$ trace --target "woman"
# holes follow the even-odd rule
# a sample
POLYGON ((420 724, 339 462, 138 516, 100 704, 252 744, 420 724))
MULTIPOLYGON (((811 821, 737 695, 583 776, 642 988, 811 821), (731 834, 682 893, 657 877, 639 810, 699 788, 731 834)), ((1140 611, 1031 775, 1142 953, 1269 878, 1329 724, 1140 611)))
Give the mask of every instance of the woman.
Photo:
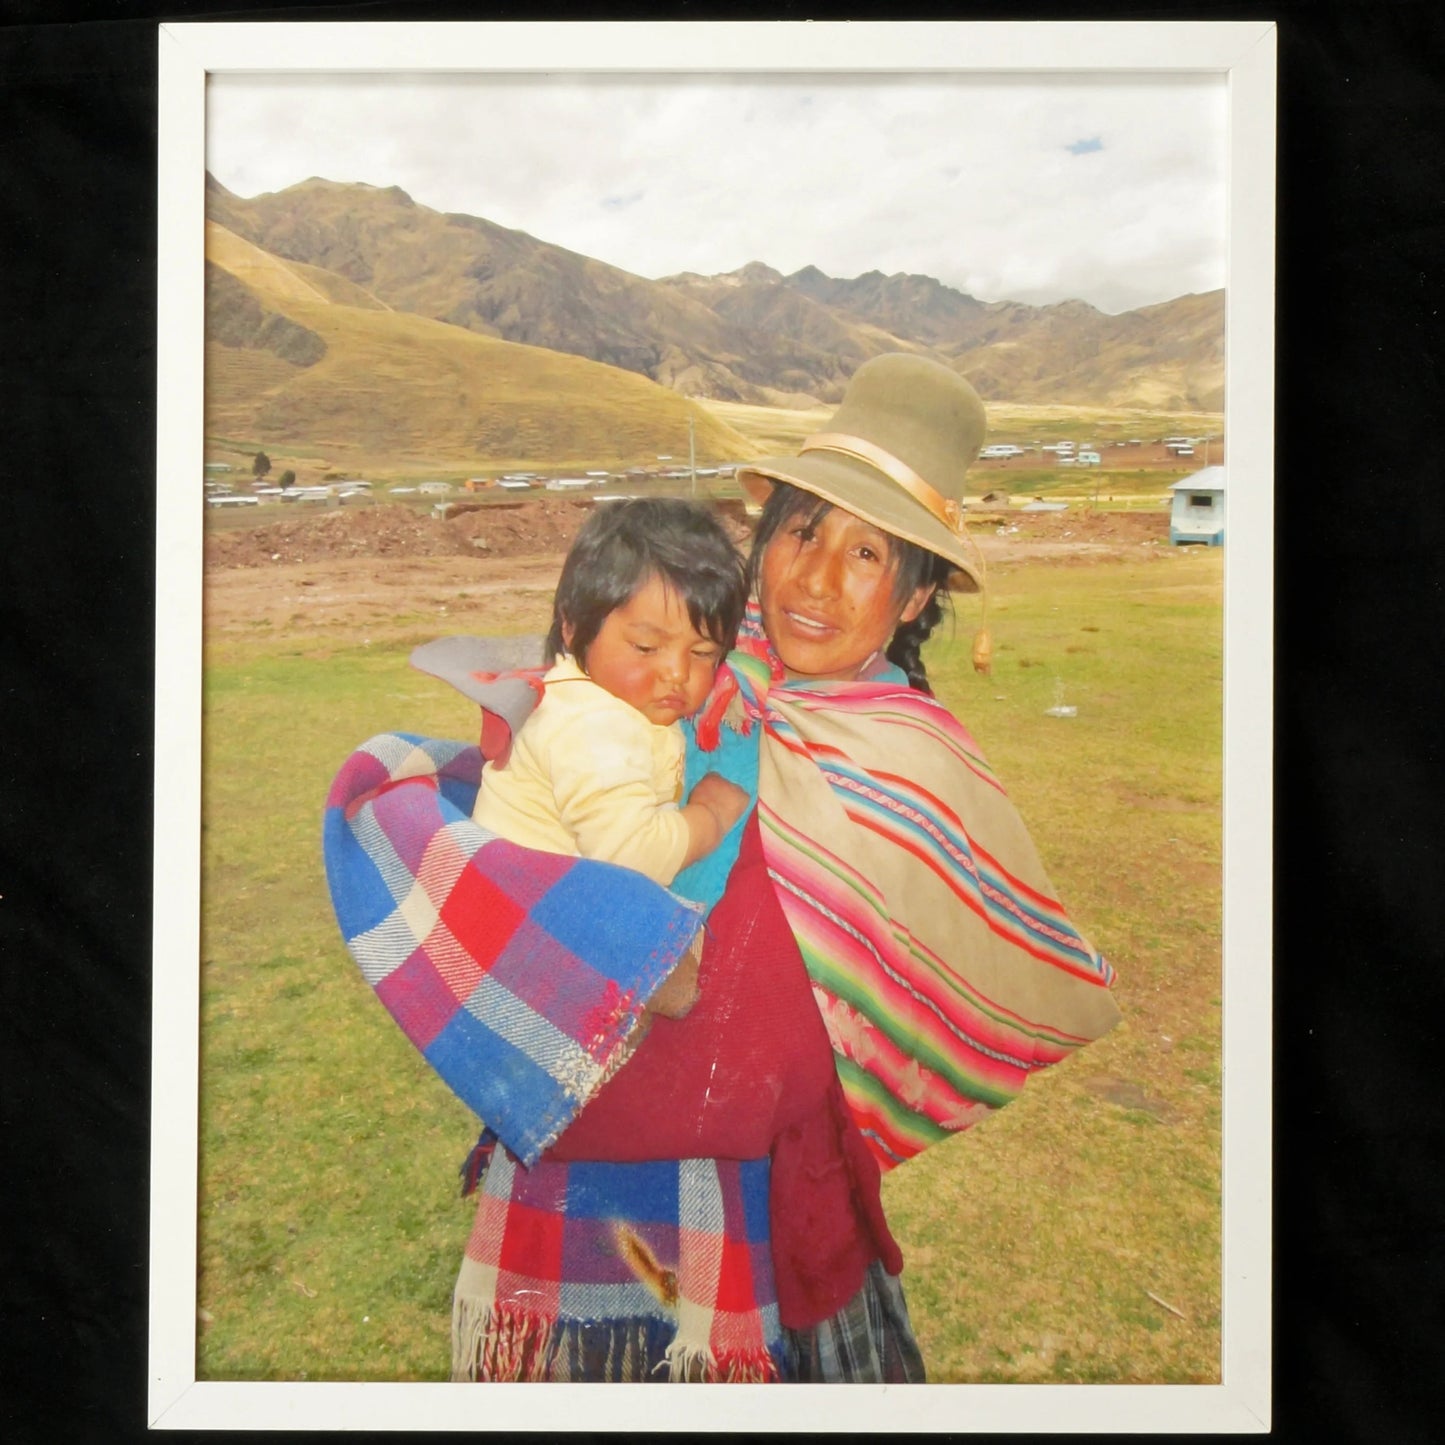
MULTIPOLYGON (((525 949, 466 935, 479 911, 452 906, 444 955, 504 956, 520 977, 500 1004, 480 982, 427 1044, 410 1000, 439 994, 431 983, 394 984, 376 960, 424 946, 417 926, 397 924, 429 864, 393 869, 396 910, 337 908, 352 951, 404 1028, 503 1140, 492 1156, 454 1302, 454 1374, 461 1378, 650 1379, 923 1380, 923 1368, 898 1280, 903 1260, 880 1209, 880 1173, 1014 1097, 1029 1074, 1105 1031, 1115 1020, 1108 969, 1063 915, 1022 824, 966 733, 929 694, 919 650, 941 615, 941 592, 980 589, 983 571, 961 521, 964 473, 984 440, 984 408, 961 377, 925 359, 895 354, 859 367, 831 424, 796 456, 752 463, 739 480, 764 505, 749 564, 756 598, 725 687, 698 721, 689 774, 715 770, 758 792, 758 808, 734 833, 722 895, 708 920, 697 1004, 685 1019, 641 1019, 649 998, 684 946, 685 916, 654 917, 625 936, 604 929, 612 989, 582 979, 566 998, 535 996, 549 942, 529 932, 525 949), (535 1053, 548 1027, 586 1015, 547 1056, 554 1084, 581 1042, 586 1077, 536 1103, 508 1082, 511 1057, 479 1036, 506 1033, 535 1053), (524 994, 525 1024, 507 1022, 524 994)), ((387 821, 397 780, 426 761, 378 767, 374 748, 356 777, 337 779, 327 839, 334 890, 377 859, 377 834, 410 835, 417 821, 387 821)), ((485 836, 472 841, 455 877, 506 880, 523 864, 485 836)), ((457 750, 439 761, 437 790, 470 766, 457 750)), ((583 905, 587 944, 596 949, 597 911, 583 905)), ((620 878, 605 878, 596 890, 616 907, 620 878)), ((433 836, 466 837, 439 813, 433 836)), ((435 669, 468 690, 465 671, 435 669)))

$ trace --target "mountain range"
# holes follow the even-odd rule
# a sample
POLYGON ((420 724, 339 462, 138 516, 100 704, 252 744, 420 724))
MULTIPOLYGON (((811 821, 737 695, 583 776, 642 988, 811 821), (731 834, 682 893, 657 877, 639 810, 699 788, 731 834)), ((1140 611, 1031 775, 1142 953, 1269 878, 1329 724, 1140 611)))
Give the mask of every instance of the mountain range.
MULTIPOLYGON (((266 431, 298 408, 297 394, 314 392, 340 361, 334 351, 356 347, 393 382, 409 372, 406 351, 438 345, 448 360, 418 370, 460 377, 484 350, 494 377, 521 369, 534 400, 547 385, 611 393, 628 372, 674 394, 673 403, 630 396, 635 419, 662 408, 626 445, 674 450, 685 397, 801 408, 836 402, 855 367, 882 351, 908 350, 932 355, 966 375, 986 401, 1208 411, 1223 407, 1224 292, 1214 291, 1110 316, 1079 300, 1039 307, 1013 302, 982 302, 929 276, 870 272, 852 279, 835 279, 810 266, 786 276, 758 260, 724 275, 678 274, 653 281, 475 216, 443 213, 418 204, 401 189, 315 179, 245 200, 208 176, 208 423, 232 435, 266 431), (572 358, 601 366, 573 373, 564 364, 572 358)), ((397 392, 350 369, 348 375, 374 408, 366 429, 376 434, 400 401, 397 392)), ((693 408, 712 455, 745 455, 746 445, 722 423, 693 408)), ((459 456, 477 441, 477 427, 462 418, 479 384, 453 387, 459 456)), ((497 414, 490 455, 517 443, 497 414)), ((302 410, 325 405, 317 393, 302 410)), ((578 444, 596 456, 595 441, 578 444)))

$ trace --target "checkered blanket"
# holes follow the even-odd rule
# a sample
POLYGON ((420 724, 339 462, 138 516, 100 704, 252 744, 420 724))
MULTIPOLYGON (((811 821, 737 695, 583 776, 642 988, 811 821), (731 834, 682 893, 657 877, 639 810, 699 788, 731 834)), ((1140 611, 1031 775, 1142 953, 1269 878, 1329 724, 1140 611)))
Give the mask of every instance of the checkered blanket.
POLYGON ((542 1162, 523 1169, 505 1149, 498 1149, 485 1177, 478 1210, 453 1299, 453 1379, 498 1381, 772 1381, 780 1378, 784 1350, 768 1244, 768 1162, 698 1159, 620 1164, 542 1162))
POLYGON ((682 956, 700 926, 701 910, 629 870, 601 862, 531 852, 495 837, 470 820, 483 760, 477 747, 388 733, 364 743, 341 768, 327 798, 322 845, 333 906, 348 949, 383 1005, 444 1080, 526 1164, 535 1160, 625 1057, 644 1005, 682 956))

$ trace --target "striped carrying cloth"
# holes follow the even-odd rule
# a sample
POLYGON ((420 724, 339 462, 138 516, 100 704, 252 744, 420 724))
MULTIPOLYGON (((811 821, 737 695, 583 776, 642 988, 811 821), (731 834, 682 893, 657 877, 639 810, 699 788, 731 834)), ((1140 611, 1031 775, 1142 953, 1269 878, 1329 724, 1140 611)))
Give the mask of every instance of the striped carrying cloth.
POLYGON ((701 910, 624 867, 522 849, 480 828, 470 819, 483 761, 477 746, 386 733, 370 740, 349 757, 330 787, 323 824, 323 852, 333 907, 348 949, 382 1004, 444 1080, 528 1164, 538 1158, 627 1054, 644 1005, 685 951, 701 924, 701 910))
MULTIPOLYGON (((730 663, 744 712, 762 725, 758 810, 768 868, 801 949, 853 1114, 885 1171, 1017 1097, 1028 1076, 1105 1033, 1120 1017, 1109 991, 1114 971, 1075 929, 1057 899, 1026 828, 969 734, 939 702, 909 687, 898 670, 887 665, 863 682, 786 683, 753 605, 730 663)), ((699 736, 716 729, 726 698, 719 694, 699 724, 699 736)))

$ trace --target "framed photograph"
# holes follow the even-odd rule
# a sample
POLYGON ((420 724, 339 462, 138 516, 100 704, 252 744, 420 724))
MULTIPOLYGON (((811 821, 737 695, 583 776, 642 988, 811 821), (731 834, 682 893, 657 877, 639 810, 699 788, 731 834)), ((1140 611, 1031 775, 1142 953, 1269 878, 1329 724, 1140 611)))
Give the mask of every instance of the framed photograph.
POLYGON ((1156 23, 171 23, 160 25, 156 840, 151 1286, 149 1421, 154 1428, 577 1429, 1264 1432, 1270 1428, 1271 783, 1275 28, 1266 21, 1156 23), (550 501, 566 489, 615 495, 642 483, 733 501, 732 468, 821 431, 859 361, 895 346, 936 356, 970 379, 988 407, 990 445, 969 475, 992 607, 993 671, 960 713, 999 770, 1080 924, 1117 967, 1122 1024, 984 1124, 885 1175, 883 1194, 930 1383, 902 1389, 742 1384, 660 1393, 597 1384, 467 1387, 447 1381, 450 1292, 473 1212, 453 1183, 476 1121, 378 1007, 345 954, 320 867, 320 819, 331 774, 372 730, 473 736, 476 710, 404 665, 411 646, 453 632, 544 633, 565 531, 550 501))

